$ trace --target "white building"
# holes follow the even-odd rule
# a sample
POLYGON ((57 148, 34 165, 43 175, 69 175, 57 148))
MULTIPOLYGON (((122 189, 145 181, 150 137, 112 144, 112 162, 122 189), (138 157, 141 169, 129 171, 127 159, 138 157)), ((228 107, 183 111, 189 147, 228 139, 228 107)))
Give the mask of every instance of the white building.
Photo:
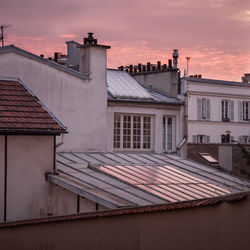
POLYGON ((250 128, 249 124, 250 114, 250 84, 246 82, 236 82, 206 79, 199 77, 186 77, 182 79, 182 89, 186 102, 187 127, 188 133, 188 143, 229 143, 234 140, 244 144, 249 143, 250 128))
MULTIPOLYGON (((91 32, 82 45, 74 42, 68 42, 72 53, 69 61, 64 60, 65 66, 35 55, 11 45, 0 48, 0 76, 21 79, 34 93, 67 128, 68 134, 55 139, 59 132, 55 133, 53 137, 46 137, 44 144, 37 139, 27 143, 31 149, 34 144, 35 160, 26 147, 20 149, 21 154, 12 156, 9 162, 15 160, 12 168, 7 169, 13 173, 1 183, 0 191, 1 207, 6 206, 6 215, 0 214, 0 221, 17 220, 62 215, 113 208, 129 207, 182 202, 242 193, 250 190, 249 183, 216 170, 210 170, 205 166, 184 159, 174 153, 184 154, 184 131, 184 103, 177 97, 178 73, 176 56, 174 60, 174 66, 161 68, 136 75, 137 81, 125 71, 107 70, 106 65, 107 58, 106 53, 109 46, 99 45, 91 32), (21 199, 22 210, 18 210, 18 199, 21 199), (38 164, 32 161, 39 159, 38 164)), ((39 120, 31 111, 28 123, 35 123, 39 120)), ((0 161, 0 173, 6 173, 6 161, 0 161)), ((14 139, 10 145, 15 149, 14 153, 19 150, 14 137, 8 137, 14 139)), ((25 145, 25 140, 19 136, 19 146, 25 145)), ((20 102, 16 103, 22 108, 25 99, 20 102)), ((0 142, 4 147, 4 137, 0 137, 0 142)), ((18 88, 13 91, 18 96, 19 92, 18 88)), ((2 121, 8 120, 2 113, 2 121)), ((9 93, 5 93, 10 99, 10 104, 12 98, 9 93)), ((65 127, 61 127, 61 132, 65 132, 65 127)), ((2 157, 6 151, 1 150, 2 157)))
MULTIPOLYGON (((124 71, 107 70, 106 64, 107 60, 106 51, 111 47, 98 44, 90 33, 89 37, 84 39, 84 45, 72 41, 68 43, 68 60, 64 62, 65 66, 50 60, 35 55, 11 45, 0 48, 0 76, 19 78, 23 80, 68 129, 69 133, 56 141, 60 144, 57 151, 108 152, 125 150, 132 151, 177 152, 177 147, 183 139, 183 102, 177 98, 177 90, 170 92, 156 90, 141 85, 124 71)), ((165 75, 169 76, 165 85, 175 85, 177 80, 177 70, 170 71, 166 70, 165 75)))

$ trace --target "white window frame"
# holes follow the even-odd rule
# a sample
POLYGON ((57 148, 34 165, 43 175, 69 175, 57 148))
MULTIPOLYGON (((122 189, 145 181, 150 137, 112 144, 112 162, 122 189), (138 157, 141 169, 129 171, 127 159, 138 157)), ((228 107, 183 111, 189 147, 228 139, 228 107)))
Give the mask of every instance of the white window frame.
POLYGON ((250 119, 250 102, 246 101, 240 101, 238 102, 239 108, 239 121, 249 121, 250 119))
POLYGON ((222 121, 233 121, 234 119, 234 101, 232 100, 226 99, 222 99, 221 102, 221 107, 222 121))
POLYGON ((206 98, 198 98, 197 101, 197 116, 198 120, 210 120, 210 99, 206 98))
POLYGON ((114 113, 114 120, 113 125, 114 123, 113 134, 113 149, 116 151, 152 151, 153 147, 153 115, 143 114, 117 113, 114 113), (120 134, 118 136, 118 131, 116 125, 116 118, 120 116, 120 126, 119 130, 120 134), (129 132, 124 136, 125 129, 129 132), (124 139, 129 139, 125 141, 124 139), (126 125, 126 128, 123 127, 126 125))
POLYGON ((163 146, 163 152, 172 152, 176 150, 176 117, 174 116, 163 116, 163 124, 162 122, 163 128, 163 143, 162 148, 163 146), (171 121, 171 124, 168 123, 171 121))
POLYGON ((193 135, 192 137, 192 141, 193 143, 202 144, 206 144, 210 143, 210 136, 206 135, 193 135))

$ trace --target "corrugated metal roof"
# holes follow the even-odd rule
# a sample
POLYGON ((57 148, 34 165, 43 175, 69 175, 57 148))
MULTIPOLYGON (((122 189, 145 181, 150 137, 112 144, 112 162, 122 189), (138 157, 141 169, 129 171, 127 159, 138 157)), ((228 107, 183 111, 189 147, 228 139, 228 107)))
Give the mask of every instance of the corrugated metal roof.
POLYGON ((51 174, 48 176, 50 181, 67 189, 83 197, 87 198, 104 206, 110 208, 159 204, 203 199, 224 196, 243 192, 250 191, 250 183, 237 177, 183 158, 173 155, 150 153, 81 153, 58 153, 57 158, 57 168, 60 175, 55 175, 51 174))
POLYGON ((170 97, 161 93, 159 93, 151 89, 144 87, 125 71, 111 70, 107 70, 107 75, 108 97, 109 100, 128 101, 147 102, 151 103, 153 102, 158 103, 179 104, 183 102, 176 98, 170 97))

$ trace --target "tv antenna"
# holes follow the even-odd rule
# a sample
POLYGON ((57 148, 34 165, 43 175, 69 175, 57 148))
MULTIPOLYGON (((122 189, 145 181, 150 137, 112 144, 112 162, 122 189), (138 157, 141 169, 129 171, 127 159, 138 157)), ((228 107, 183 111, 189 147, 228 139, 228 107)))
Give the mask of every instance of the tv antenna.
POLYGON ((9 25, 1 25, 0 28, 1 32, 0 36, 0 40, 2 44, 2 48, 4 45, 4 40, 6 36, 4 34, 4 30, 9 27, 11 26, 9 25))
POLYGON ((191 58, 190 57, 186 57, 187 63, 187 70, 186 73, 188 77, 189 75, 189 62, 191 58))

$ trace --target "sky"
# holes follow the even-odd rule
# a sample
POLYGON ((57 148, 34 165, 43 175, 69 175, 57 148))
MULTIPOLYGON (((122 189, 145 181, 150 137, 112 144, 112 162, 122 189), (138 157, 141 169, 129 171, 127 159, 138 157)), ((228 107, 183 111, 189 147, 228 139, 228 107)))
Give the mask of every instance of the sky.
POLYGON ((161 61, 165 64, 171 58, 173 49, 179 49, 179 61, 178 65, 183 75, 186 64, 186 57, 190 57, 189 66, 189 74, 200 74, 205 78, 239 81, 244 73, 250 73, 250 0, 146 0, 142 1, 132 0, 37 0, 0 0, 0 25, 11 25, 6 30, 6 36, 5 45, 11 44, 39 55, 52 56, 54 52, 66 53, 66 46, 65 41, 73 40, 82 43, 88 32, 94 32, 94 37, 98 39, 98 43, 112 46, 108 53, 108 68, 116 68, 121 65, 125 65, 161 61))

